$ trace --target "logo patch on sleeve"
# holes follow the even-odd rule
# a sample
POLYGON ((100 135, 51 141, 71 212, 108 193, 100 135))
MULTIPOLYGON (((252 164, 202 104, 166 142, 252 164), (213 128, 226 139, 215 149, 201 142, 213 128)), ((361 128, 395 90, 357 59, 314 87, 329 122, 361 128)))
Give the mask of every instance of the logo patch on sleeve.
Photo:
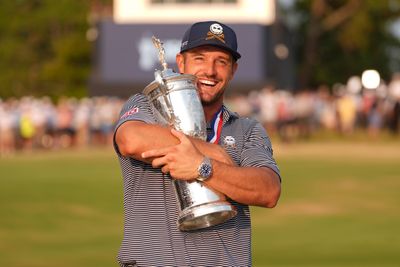
POLYGON ((139 108, 137 107, 133 107, 133 108, 129 110, 122 115, 120 119, 122 119, 126 117, 139 112, 139 108))

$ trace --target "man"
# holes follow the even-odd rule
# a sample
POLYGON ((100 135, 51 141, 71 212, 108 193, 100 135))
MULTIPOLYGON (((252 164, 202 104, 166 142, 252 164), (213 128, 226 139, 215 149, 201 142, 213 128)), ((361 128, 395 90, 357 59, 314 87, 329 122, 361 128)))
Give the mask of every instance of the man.
POLYGON ((251 233, 249 205, 253 205, 273 208, 276 204, 280 194, 280 183, 279 170, 272 156, 271 143, 263 127, 253 119, 240 118, 223 105, 224 93, 238 66, 237 61, 241 56, 237 51, 236 33, 230 28, 220 22, 208 21, 193 24, 184 35, 180 52, 176 57, 179 72, 196 75, 198 79, 198 90, 204 110, 208 129, 208 142, 186 136, 182 133, 157 125, 146 97, 141 94, 131 97, 123 108, 121 118, 116 128, 115 139, 115 147, 120 161, 124 179, 124 197, 125 219, 124 236, 118 258, 122 266, 251 266, 251 233), (176 225, 178 213, 178 206, 171 179, 198 180, 209 187, 225 194, 239 212, 235 217, 221 224, 199 230, 188 232, 179 231, 176 225), (205 174, 199 173, 199 167, 205 164, 211 165, 212 172, 205 174))

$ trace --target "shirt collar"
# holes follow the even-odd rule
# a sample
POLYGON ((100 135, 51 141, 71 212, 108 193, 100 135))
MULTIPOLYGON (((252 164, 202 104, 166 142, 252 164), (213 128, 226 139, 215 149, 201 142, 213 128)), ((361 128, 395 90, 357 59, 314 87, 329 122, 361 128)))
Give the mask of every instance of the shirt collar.
MULTIPOLYGON (((231 119, 235 119, 239 118, 239 115, 237 113, 230 110, 224 105, 222 106, 223 112, 223 124, 224 124, 230 120, 231 119)), ((207 127, 210 127, 210 123, 207 123, 207 127)), ((218 110, 217 112, 219 112, 218 110)))

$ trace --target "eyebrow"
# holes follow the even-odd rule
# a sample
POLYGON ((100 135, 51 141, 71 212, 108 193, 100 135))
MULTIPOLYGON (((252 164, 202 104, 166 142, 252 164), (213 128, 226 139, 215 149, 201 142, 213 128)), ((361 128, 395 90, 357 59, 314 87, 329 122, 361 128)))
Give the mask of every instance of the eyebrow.
MULTIPOLYGON (((193 51, 188 51, 188 54, 191 54, 193 56, 197 56, 199 55, 204 56, 207 51, 208 50, 197 50, 193 51)), ((235 62, 234 61, 234 60, 232 56, 228 55, 224 56, 226 55, 220 55, 216 58, 223 59, 229 61, 235 62)))

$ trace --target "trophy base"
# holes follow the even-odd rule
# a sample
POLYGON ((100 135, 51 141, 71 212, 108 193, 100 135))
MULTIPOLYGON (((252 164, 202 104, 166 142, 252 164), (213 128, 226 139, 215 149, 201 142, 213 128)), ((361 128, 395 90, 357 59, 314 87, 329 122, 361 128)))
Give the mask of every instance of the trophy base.
POLYGON ((237 215, 237 211, 230 203, 223 201, 225 202, 214 203, 210 203, 193 207, 187 209, 182 211, 179 215, 178 222, 178 226, 179 230, 184 231, 189 231, 196 230, 216 225, 224 222, 237 215))

